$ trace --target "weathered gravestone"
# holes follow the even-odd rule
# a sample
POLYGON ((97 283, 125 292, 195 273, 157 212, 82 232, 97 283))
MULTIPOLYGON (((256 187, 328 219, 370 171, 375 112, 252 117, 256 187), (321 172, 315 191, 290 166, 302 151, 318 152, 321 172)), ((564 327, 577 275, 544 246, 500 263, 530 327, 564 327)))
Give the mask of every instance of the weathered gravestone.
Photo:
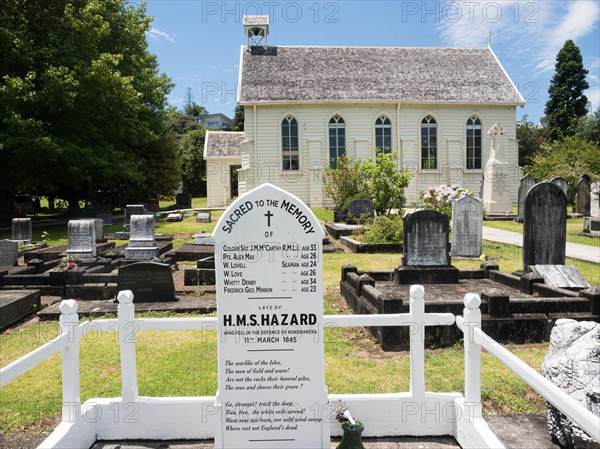
POLYGON ((155 239, 155 229, 154 216, 150 215, 134 215, 131 217, 130 230, 130 237, 128 245, 125 251, 125 258, 133 260, 150 260, 159 256, 159 249, 155 239))
POLYGON ((565 179, 558 177, 556 177, 552 179, 551 178, 550 182, 560 187, 566 197, 568 190, 568 183, 565 179))
POLYGON ((201 211, 203 212, 198 212, 196 220, 196 222, 203 223, 210 223, 212 222, 211 211, 201 211))
POLYGON ((368 199, 357 199, 353 200, 350 200, 348 206, 348 213, 349 217, 347 221, 349 223, 355 223, 357 219, 364 217, 373 218, 375 215, 374 208, 374 204, 372 200, 368 199))
POLYGON ((328 399, 325 385, 322 328, 322 262, 321 257, 323 233, 318 221, 309 208, 298 198, 273 185, 263 184, 237 199, 220 218, 215 230, 216 252, 217 307, 219 328, 218 351, 218 373, 219 385, 216 400, 220 416, 215 419, 215 448, 330 448, 329 424, 323 419, 327 415, 328 399))
POLYGON ((143 215, 145 212, 145 207, 141 203, 136 205, 126 205, 125 209, 124 224, 124 232, 130 232, 130 223, 132 215, 143 215))
POLYGON ((524 218, 525 204, 525 200, 528 190, 536 184, 535 178, 531 174, 527 174, 521 178, 519 187, 518 192, 518 221, 523 222, 524 218))
POLYGON ((452 202, 452 239, 451 252, 452 256, 479 257, 482 251, 482 237, 483 213, 482 202, 478 199, 468 195, 452 202))
POLYGON ((131 290, 134 295, 134 303, 147 302, 177 301, 171 268, 168 264, 152 262, 138 262, 132 264, 123 266, 118 269, 118 291, 127 290, 131 290))
POLYGON ((536 185, 529 190, 525 202, 525 210, 523 240, 523 269, 527 271, 530 265, 565 265, 566 241, 566 197, 562 189, 555 183, 543 182, 536 185))
POLYGON ((96 242, 104 241, 104 228, 103 230, 104 223, 102 219, 96 218, 95 220, 94 218, 95 226, 95 236, 96 242))
POLYGON ((168 213, 167 220, 169 222, 181 222, 183 219, 183 214, 179 213, 170 213, 169 215, 168 213))
POLYGON ((414 213, 406 215, 403 220, 404 226, 404 253, 402 259, 402 267, 395 268, 395 280, 401 284, 414 283, 458 283, 458 269, 451 266, 449 238, 449 219, 447 215, 433 210, 421 210, 414 213))
POLYGON ((14 266, 17 265, 19 252, 18 251, 18 241, 8 240, 0 240, 0 267, 14 266))
POLYGON ((68 240, 67 255, 80 258, 91 258, 96 257, 96 219, 83 219, 81 220, 70 220, 68 223, 68 240))
POLYGON ((530 268, 536 275, 543 278, 545 284, 553 287, 582 289, 589 288, 590 285, 576 267, 572 265, 532 265, 530 268))
POLYGON ((590 216, 591 198, 591 190, 590 183, 582 176, 578 182, 576 186, 575 205, 575 212, 582 215, 586 216, 590 216))
POLYGON ((192 206, 192 195, 188 193, 180 193, 176 194, 176 206, 179 208, 191 208, 192 206))
POLYGON ((112 213, 108 212, 104 212, 96 215, 96 219, 101 219, 103 222, 103 226, 112 226, 113 222, 112 220, 113 218, 112 213))
POLYGON ((600 182, 591 182, 590 209, 590 217, 584 217, 584 227, 583 232, 595 234, 600 234, 600 182))
POLYGON ((32 237, 32 223, 30 218, 12 218, 12 240, 15 240, 28 243, 31 243, 32 237))

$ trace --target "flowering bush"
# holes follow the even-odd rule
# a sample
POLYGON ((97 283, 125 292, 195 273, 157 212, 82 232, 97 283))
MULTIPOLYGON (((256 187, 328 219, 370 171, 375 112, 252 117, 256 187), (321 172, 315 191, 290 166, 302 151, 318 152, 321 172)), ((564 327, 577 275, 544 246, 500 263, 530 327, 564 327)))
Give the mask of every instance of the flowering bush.
POLYGON ((473 192, 467 189, 462 188, 457 185, 442 185, 435 187, 430 187, 425 191, 421 191, 418 197, 425 209, 435 210, 447 214, 450 218, 452 215, 452 202, 457 199, 467 196, 474 196, 473 192))
POLYGON ((401 209, 404 205, 405 198, 403 192, 409 183, 411 175, 402 171, 398 170, 398 161, 396 153, 384 154, 378 152, 375 159, 369 158, 363 161, 345 157, 339 159, 334 167, 327 167, 323 173, 324 193, 335 202, 336 209, 347 213, 348 201, 353 198, 368 198, 373 200, 375 209, 378 214, 389 214, 392 209, 401 209))
POLYGON ((60 267, 65 269, 70 270, 77 268, 78 268, 77 261, 78 263, 78 258, 74 256, 68 256, 62 258, 60 263, 60 267))

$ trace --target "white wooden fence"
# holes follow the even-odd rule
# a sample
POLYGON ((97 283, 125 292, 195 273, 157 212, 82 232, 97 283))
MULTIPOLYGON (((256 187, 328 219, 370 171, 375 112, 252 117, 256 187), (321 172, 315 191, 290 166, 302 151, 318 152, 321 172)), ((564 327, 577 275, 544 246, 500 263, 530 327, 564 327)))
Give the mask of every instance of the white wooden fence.
MULTIPOLYGON (((503 448, 502 444, 488 427, 482 416, 481 397, 481 348, 487 350, 595 439, 600 440, 600 419, 481 331, 480 297, 475 294, 465 295, 464 317, 446 313, 424 313, 424 290, 422 286, 412 286, 410 290, 410 312, 406 314, 364 315, 328 315, 324 317, 324 326, 410 326, 410 391, 384 394, 337 394, 329 396, 332 403, 342 400, 365 425, 364 436, 439 435, 453 435, 463 448, 503 448), (458 392, 434 393, 425 391, 424 364, 424 341, 425 325, 452 325, 456 323, 464 333, 465 369, 464 395, 458 392)), ((75 300, 66 300, 61 303, 60 335, 56 338, 0 370, 0 388, 59 351, 62 359, 62 379, 63 399, 62 422, 39 447, 45 448, 88 448, 98 439, 190 439, 213 438, 216 415, 215 397, 142 397, 138 395, 136 353, 136 333, 145 330, 218 330, 217 318, 164 318, 154 319, 134 318, 133 293, 123 290, 119 295, 118 319, 86 321, 80 324, 75 300), (92 399, 80 404, 79 356, 80 339, 91 332, 116 332, 119 336, 121 359, 122 397, 92 399)), ((340 435, 340 425, 331 419, 331 435, 340 435)))

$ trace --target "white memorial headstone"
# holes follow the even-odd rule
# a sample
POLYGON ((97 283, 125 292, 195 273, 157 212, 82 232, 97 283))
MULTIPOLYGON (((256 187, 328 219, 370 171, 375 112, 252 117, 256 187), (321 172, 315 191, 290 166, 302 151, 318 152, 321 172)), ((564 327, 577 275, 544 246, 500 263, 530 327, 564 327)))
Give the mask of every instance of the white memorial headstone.
POLYGON ((488 214, 512 214, 512 203, 510 198, 509 181, 509 174, 510 170, 509 165, 505 163, 502 141, 504 129, 497 123, 492 126, 488 132, 492 139, 490 155, 484 169, 483 204, 484 208, 488 214))
POLYGON ((130 237, 128 245, 125 251, 125 258, 132 260, 150 260, 159 256, 159 249, 155 239, 155 221, 153 215, 132 215, 130 221, 130 237))
POLYGON ((68 240, 67 255, 82 258, 91 258, 96 257, 96 219, 83 219, 81 220, 70 220, 68 223, 68 240))
POLYGON ((263 184, 237 199, 222 215, 214 231, 218 319, 219 325, 217 406, 220 414, 215 421, 215 448, 330 448, 329 423, 323 421, 328 413, 328 399, 325 385, 322 328, 322 229, 312 211, 298 198, 273 185, 263 184))
POLYGON ((452 237, 451 256, 480 257, 482 250, 482 238, 483 216, 482 204, 480 200, 474 197, 468 195, 453 202, 452 221, 452 237))
POLYGON ((31 218, 12 218, 12 240, 20 241, 26 243, 31 243, 32 239, 32 223, 31 218))

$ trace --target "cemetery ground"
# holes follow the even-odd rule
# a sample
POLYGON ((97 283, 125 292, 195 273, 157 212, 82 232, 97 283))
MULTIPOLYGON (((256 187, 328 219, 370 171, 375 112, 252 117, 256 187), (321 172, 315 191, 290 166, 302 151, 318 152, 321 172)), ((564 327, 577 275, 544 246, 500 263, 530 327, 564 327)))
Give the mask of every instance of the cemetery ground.
MULTIPOLYGON (((138 379, 141 396, 190 396, 213 395, 217 388, 217 356, 216 333, 208 331, 142 331, 138 337, 138 379)), ((326 381, 330 393, 378 393, 407 391, 409 387, 409 352, 385 352, 374 342, 364 328, 335 328, 326 330, 325 342, 326 381)), ((56 355, 0 390, 0 433, 11 434, 18 432, 30 435, 48 432, 58 424, 62 404, 60 356, 56 355)), ((83 339, 81 349, 81 402, 89 398, 119 396, 121 387, 118 339, 116 333, 93 333, 83 339)), ((490 355, 485 352, 482 357, 482 376, 484 413, 546 413, 546 402, 490 355)), ((337 252, 323 255, 324 271, 324 314, 351 314, 339 292, 341 266, 349 263, 367 270, 390 269, 400 264, 401 254, 359 254, 337 252)), ((0 334, 0 366, 4 366, 58 335, 59 326, 57 321, 45 322, 32 318, 0 334)), ((427 391, 463 391, 464 381, 463 373, 464 355, 462 344, 458 343, 451 348, 427 350, 425 369, 427 391)), ((194 216, 185 217, 182 222, 169 223, 161 219, 156 221, 156 232, 174 234, 174 248, 193 241, 192 235, 204 231, 211 233, 222 211, 213 211, 213 222, 209 224, 196 223, 194 216)), ((515 246, 484 241, 483 252, 487 258, 499 264, 502 271, 510 273, 521 268, 523 251, 515 246)), ((547 343, 506 346, 511 351, 538 371, 547 350, 547 343)), ((575 265, 592 285, 600 285, 600 271, 597 264, 567 258, 567 264, 575 265)), ((66 224, 48 229, 50 245, 66 244, 66 224)), ((481 261, 474 259, 454 259, 453 265, 461 269, 478 267, 481 261)), ((331 220, 334 212, 327 210, 314 210, 320 220, 331 220)), ((144 317, 176 316, 171 312, 139 314, 144 317)), ((569 220, 569 225, 581 230, 581 220, 569 220)), ((34 240, 38 240, 44 228, 34 228, 34 240)), ((118 222, 105 232, 113 232, 122 228, 122 224, 118 222)), ((178 318, 200 314, 176 314, 178 318)), ((581 236, 588 245, 593 240, 581 236)), ((6 238, 6 233, 0 233, 0 238, 6 238)))

